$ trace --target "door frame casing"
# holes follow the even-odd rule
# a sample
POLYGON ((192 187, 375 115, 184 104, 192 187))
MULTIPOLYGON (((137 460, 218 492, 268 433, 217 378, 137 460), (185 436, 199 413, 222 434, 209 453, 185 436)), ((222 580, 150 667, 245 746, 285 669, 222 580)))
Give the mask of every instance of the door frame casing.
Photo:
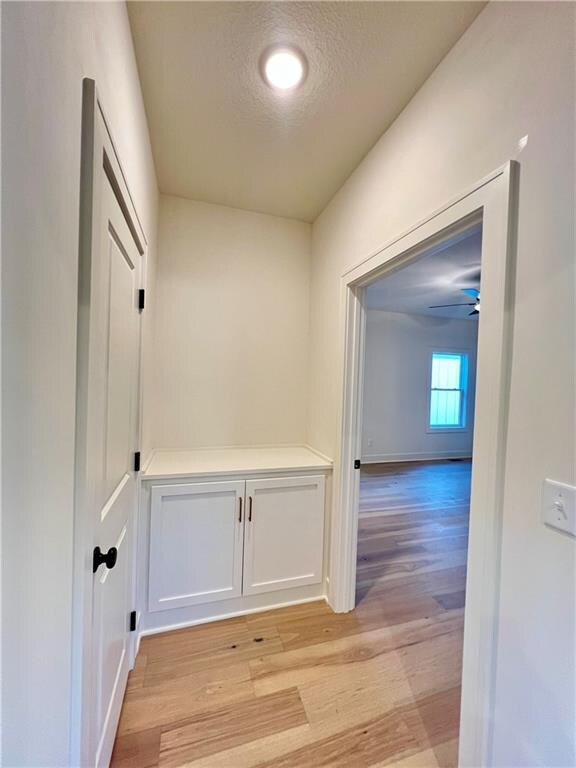
POLYGON ((341 393, 334 475, 334 501, 331 530, 328 601, 336 612, 347 612, 355 607, 355 594, 359 493, 359 473, 353 462, 361 456, 362 406, 366 317, 364 289, 371 282, 417 258, 449 237, 482 221, 482 309, 479 322, 473 464, 465 619, 459 754, 459 766, 490 765, 497 628, 503 494, 512 338, 514 265, 518 164, 512 160, 500 168, 344 273, 341 278, 340 313, 340 379, 341 393))
MULTIPOLYGON (((140 281, 144 283, 146 274, 147 240, 133 201, 93 78, 84 78, 82 82, 82 117, 81 140, 78 281, 76 367, 75 483, 74 500, 71 697, 70 702, 70 765, 89 765, 92 757, 92 736, 90 726, 92 688, 91 681, 92 639, 92 550, 94 545, 93 518, 93 481, 88 442, 93 417, 88 406, 90 370, 90 325, 92 257, 100 252, 101 224, 100 206, 104 182, 109 180, 141 258, 140 281)), ((140 444, 142 431, 142 323, 140 319, 138 335, 137 366, 137 439, 140 444)), ((133 511, 129 571, 131 582, 130 591, 135 602, 136 582, 137 504, 133 511)), ((130 666, 133 665, 136 649, 136 632, 128 644, 130 666)), ((141 482, 137 479, 137 499, 141 482)))

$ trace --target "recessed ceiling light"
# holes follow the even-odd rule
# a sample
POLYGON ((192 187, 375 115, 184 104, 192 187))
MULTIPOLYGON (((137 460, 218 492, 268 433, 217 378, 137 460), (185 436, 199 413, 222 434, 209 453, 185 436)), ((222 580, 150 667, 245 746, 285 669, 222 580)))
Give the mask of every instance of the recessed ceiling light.
POLYGON ((278 47, 267 50, 262 59, 262 73, 265 80, 271 87, 284 91, 292 90, 302 83, 306 74, 306 59, 300 51, 292 47, 278 47))

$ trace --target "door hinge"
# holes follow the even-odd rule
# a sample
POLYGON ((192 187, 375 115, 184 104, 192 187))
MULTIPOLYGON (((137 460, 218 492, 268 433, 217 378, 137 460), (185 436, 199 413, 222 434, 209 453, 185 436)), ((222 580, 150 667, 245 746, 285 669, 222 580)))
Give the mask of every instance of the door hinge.
POLYGON ((359 459, 355 459, 354 462, 354 469, 360 469, 361 467, 361 460, 359 459))
POLYGON ((136 630, 137 614, 138 613, 134 610, 130 612, 129 629, 132 632, 136 630))
POLYGON ((141 459, 141 453, 142 452, 138 451, 134 453, 134 469, 135 473, 140 471, 141 459))
POLYGON ((145 289, 139 289, 138 294, 138 309, 141 313, 144 310, 145 306, 145 289))

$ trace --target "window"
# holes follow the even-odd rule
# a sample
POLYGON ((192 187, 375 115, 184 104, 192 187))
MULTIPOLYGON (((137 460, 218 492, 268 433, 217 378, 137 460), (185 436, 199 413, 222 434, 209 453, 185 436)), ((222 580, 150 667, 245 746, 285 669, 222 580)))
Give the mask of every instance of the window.
POLYGON ((430 392, 429 429, 465 429, 466 392, 468 373, 468 355, 463 353, 432 352, 432 358, 430 392))

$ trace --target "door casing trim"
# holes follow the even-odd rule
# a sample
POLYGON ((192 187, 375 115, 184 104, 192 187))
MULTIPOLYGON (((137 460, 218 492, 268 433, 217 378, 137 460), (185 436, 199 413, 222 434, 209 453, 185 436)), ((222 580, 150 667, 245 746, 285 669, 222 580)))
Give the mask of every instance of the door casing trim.
POLYGON ((482 221, 482 309, 479 326, 473 474, 472 486, 459 749, 459 766, 490 765, 492 730, 501 544, 502 511, 512 340, 514 269, 517 195, 519 168, 517 161, 510 161, 406 231, 373 252, 342 275, 340 293, 340 389, 330 549, 328 602, 336 612, 345 612, 354 609, 359 495, 359 472, 353 468, 354 460, 361 455, 362 403, 366 311, 363 289, 376 279, 403 266, 451 235, 455 235, 478 222, 482 221))

